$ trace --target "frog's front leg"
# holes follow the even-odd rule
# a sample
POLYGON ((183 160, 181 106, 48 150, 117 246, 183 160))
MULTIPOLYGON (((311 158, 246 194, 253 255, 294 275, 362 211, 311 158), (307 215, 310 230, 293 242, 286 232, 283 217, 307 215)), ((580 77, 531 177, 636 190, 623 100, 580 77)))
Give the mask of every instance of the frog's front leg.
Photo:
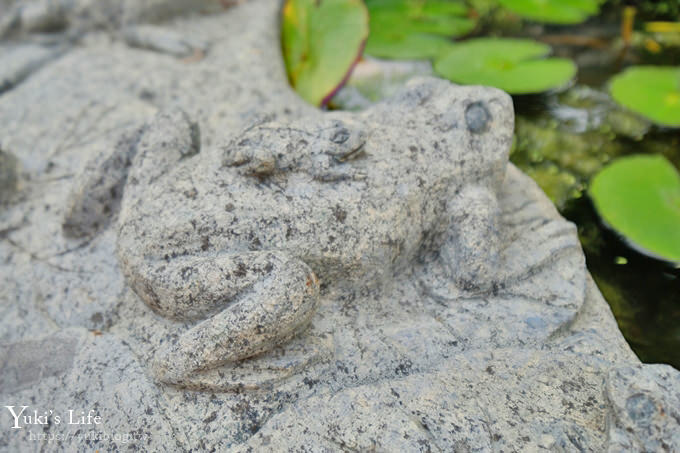
POLYGON ((489 188, 472 185, 464 188, 449 201, 447 208, 450 218, 449 231, 440 253, 457 284, 464 290, 488 292, 493 286, 499 273, 500 255, 499 208, 495 193, 489 188))
POLYGON ((145 195, 146 188, 155 180, 167 172, 183 159, 197 154, 200 147, 200 133, 197 124, 193 123, 183 111, 176 110, 160 112, 147 124, 137 124, 123 131, 113 146, 91 159, 77 178, 67 201, 63 224, 64 234, 70 237, 93 236, 109 224, 110 219, 118 211, 123 197, 128 207, 145 195))
POLYGON ((135 125, 122 133, 114 145, 103 153, 95 156, 87 163, 72 188, 66 203, 66 208, 62 226, 64 234, 69 237, 75 238, 87 236, 93 236, 108 225, 112 217, 118 210, 131 163, 137 150, 137 146, 145 128, 141 125, 135 125))
POLYGON ((191 385, 193 375, 228 363, 241 360, 269 350, 289 340, 307 326, 317 308, 319 289, 317 278, 304 262, 280 252, 251 252, 245 254, 202 256, 151 264, 145 272, 132 280, 140 295, 159 312, 178 318, 208 317, 181 335, 176 342, 163 345, 156 353, 153 365, 153 373, 158 381, 181 386, 191 385))

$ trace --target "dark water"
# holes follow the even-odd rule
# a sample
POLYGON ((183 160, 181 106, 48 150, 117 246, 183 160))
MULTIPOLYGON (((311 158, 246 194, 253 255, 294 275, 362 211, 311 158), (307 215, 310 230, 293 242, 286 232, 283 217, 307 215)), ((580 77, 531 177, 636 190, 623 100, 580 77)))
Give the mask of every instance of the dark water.
POLYGON ((668 363, 680 369, 680 270, 666 263, 644 256, 630 247, 615 233, 606 228, 599 220, 591 201, 586 197, 569 202, 563 210, 563 215, 578 225, 579 234, 586 255, 587 265, 603 295, 608 302, 626 339, 641 360, 650 363, 668 363))
POLYGON ((525 37, 551 44, 555 56, 573 59, 579 69, 573 87, 560 93, 513 97, 517 116, 515 149, 510 159, 537 182, 554 202, 562 214, 577 225, 588 267, 604 297, 608 302, 626 339, 642 361, 653 363, 669 363, 680 370, 680 269, 641 254, 601 223, 587 194, 590 179, 604 166, 619 157, 632 154, 664 154, 680 171, 680 130, 659 128, 615 104, 608 94, 608 85, 611 78, 629 66, 647 64, 671 66, 680 64, 680 38, 675 46, 663 45, 661 52, 652 52, 640 45, 641 35, 637 34, 638 43, 623 44, 621 29, 622 12, 625 5, 634 5, 637 9, 635 29, 639 31, 646 20, 678 20, 676 15, 669 16, 659 15, 654 2, 613 0, 605 4, 600 15, 580 25, 570 26, 531 25, 521 27, 501 21, 489 24, 481 33, 513 37, 525 37))
MULTIPOLYGON (((550 126, 561 139, 562 149, 538 151, 539 158, 530 156, 543 146, 538 139, 525 146, 533 146, 534 150, 520 149, 512 158, 517 165, 531 175, 531 171, 545 165, 547 161, 574 178, 574 190, 564 197, 552 196, 561 213, 578 226, 579 234, 586 256, 588 268, 609 304, 626 339, 642 361, 652 363, 668 363, 680 369, 680 268, 644 255, 629 246, 624 239, 602 224, 587 194, 588 181, 597 171, 579 170, 578 159, 603 157, 600 167, 621 156, 632 154, 664 154, 680 171, 680 131, 676 129, 664 129, 650 125, 634 133, 628 134, 625 129, 617 131, 601 126, 578 132, 554 111, 565 94, 553 93, 546 95, 514 98, 517 115, 533 126, 550 126), (569 144, 586 149, 575 152, 569 144), (587 149, 587 142, 593 142, 592 149, 587 149)), ((603 40, 608 46, 553 46, 557 55, 572 58, 579 68, 576 86, 585 86, 607 97, 607 84, 611 77, 629 65, 642 64, 674 65, 679 62, 680 49, 672 49, 657 55, 644 54, 631 48, 624 56, 613 44, 617 38, 618 26, 611 22, 617 19, 615 12, 610 10, 607 16, 576 29, 544 28, 534 40, 551 34, 559 42, 561 34, 587 36, 603 40)), ((597 106, 598 115, 606 115, 615 108, 605 101, 597 106)), ((550 179, 535 178, 550 196, 552 190, 550 179)), ((593 102, 587 100, 580 111, 587 116, 595 110, 593 102)), ((518 121, 518 134, 522 135, 522 125, 518 121)))

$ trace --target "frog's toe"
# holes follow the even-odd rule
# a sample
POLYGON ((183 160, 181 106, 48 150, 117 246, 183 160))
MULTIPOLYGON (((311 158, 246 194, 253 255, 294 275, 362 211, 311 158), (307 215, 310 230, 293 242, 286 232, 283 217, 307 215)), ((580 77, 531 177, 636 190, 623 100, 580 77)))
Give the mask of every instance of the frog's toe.
POLYGON ((496 277, 499 272, 499 255, 492 253, 487 255, 482 259, 473 259, 467 262, 464 267, 457 269, 454 273, 457 286, 464 291, 479 293, 486 293, 498 286, 498 280, 496 277))
POLYGON ((191 372, 190 363, 185 360, 178 360, 172 356, 171 351, 167 349, 163 349, 157 353, 151 365, 151 370, 154 377, 157 381, 170 384, 180 383, 187 379, 191 372))

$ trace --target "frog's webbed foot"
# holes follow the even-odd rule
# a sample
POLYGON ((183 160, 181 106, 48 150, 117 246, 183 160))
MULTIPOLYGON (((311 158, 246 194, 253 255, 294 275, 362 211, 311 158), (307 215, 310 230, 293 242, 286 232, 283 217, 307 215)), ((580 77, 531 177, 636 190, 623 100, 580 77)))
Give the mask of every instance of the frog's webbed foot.
POLYGON ((252 252, 244 254, 190 257, 152 264, 145 270, 140 269, 130 281, 134 289, 150 306, 163 315, 178 318, 205 319, 182 334, 176 342, 162 345, 155 355, 153 370, 155 378, 162 382, 182 386, 190 386, 193 375, 265 352, 289 340, 307 326, 317 308, 319 287, 316 277, 302 261, 277 252, 252 252))
POLYGON ((302 170, 318 180, 327 182, 345 179, 363 179, 363 173, 350 162, 361 156, 366 137, 365 127, 345 114, 330 114, 320 121, 311 122, 302 120, 286 125, 278 123, 268 123, 249 129, 224 148, 223 166, 237 168, 240 173, 246 176, 267 177, 274 174, 302 170))
POLYGON ((92 236, 108 225, 112 217, 119 209, 124 189, 127 198, 133 198, 138 191, 136 186, 145 186, 167 171, 184 157, 195 154, 200 146, 197 126, 190 122, 186 114, 179 110, 160 113, 147 125, 142 124, 132 127, 124 132, 110 149, 89 161, 80 175, 76 178, 76 182, 69 195, 63 225, 64 234, 71 237, 92 236))
POLYGON ((477 292, 485 292, 491 290, 497 281, 497 277, 500 273, 500 247, 501 243, 499 227, 499 221, 500 213, 496 197, 490 189, 477 186, 468 186, 455 196, 449 203, 447 207, 451 219, 449 224, 451 229, 440 251, 441 256, 451 272, 451 276, 462 289, 477 292))

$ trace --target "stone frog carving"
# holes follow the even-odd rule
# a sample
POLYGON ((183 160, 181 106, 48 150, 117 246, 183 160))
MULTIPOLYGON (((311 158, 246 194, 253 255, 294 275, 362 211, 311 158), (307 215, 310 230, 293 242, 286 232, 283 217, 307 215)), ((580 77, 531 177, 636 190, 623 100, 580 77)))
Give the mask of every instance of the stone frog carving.
POLYGON ((112 211, 124 178, 115 176, 127 173, 119 214, 118 257, 128 283, 147 305, 164 317, 196 323, 174 343, 161 346, 154 357, 153 372, 161 382, 187 386, 197 373, 254 356, 289 340, 309 324, 319 301, 321 284, 379 285, 414 263, 422 253, 437 250, 448 265, 451 278, 462 288, 483 292, 493 290, 499 257, 498 208, 496 198, 504 177, 513 130, 514 115, 510 97, 496 88, 459 87, 435 78, 414 79, 397 95, 360 113, 335 112, 286 124, 271 122, 250 127, 225 146, 201 150, 198 128, 181 112, 160 113, 142 132, 124 138, 111 156, 99 160, 74 192, 65 225, 70 233, 102 227, 91 220, 112 211), (109 170, 104 183, 96 168, 109 170))

